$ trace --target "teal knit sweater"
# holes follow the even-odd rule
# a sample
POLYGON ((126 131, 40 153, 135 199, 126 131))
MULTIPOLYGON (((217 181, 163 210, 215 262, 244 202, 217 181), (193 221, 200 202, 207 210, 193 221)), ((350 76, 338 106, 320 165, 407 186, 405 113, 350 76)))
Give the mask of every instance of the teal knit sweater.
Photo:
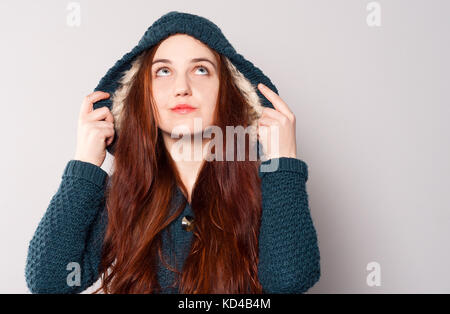
MULTIPOLYGON (((65 167, 60 185, 53 197, 29 244, 25 273, 27 285, 32 293, 80 293, 97 281, 99 277, 98 267, 100 262, 102 243, 107 222, 104 194, 108 175, 103 169, 93 164, 77 160, 70 160, 65 167), (81 271, 80 285, 69 285, 66 280, 73 269, 67 266, 74 262, 79 263, 81 271)), ((259 240, 259 253, 258 276, 265 293, 304 293, 320 279, 320 257, 316 232, 310 213, 306 188, 308 173, 307 164, 300 159, 281 157, 279 161, 279 168, 273 172, 259 172, 261 179, 262 205, 262 216, 259 240)), ((181 269, 189 250, 192 233, 183 229, 181 223, 182 218, 187 215, 194 216, 188 202, 184 211, 169 227, 170 233, 165 232, 163 238, 163 250, 167 253, 167 234, 171 235, 173 243, 176 243, 176 256, 183 257, 176 261, 178 269, 181 269)), ((160 261, 158 277, 163 293, 179 293, 176 288, 167 288, 174 278, 174 274, 163 266, 160 261)), ((184 195, 177 189, 174 194, 175 201, 184 201, 184 195)))

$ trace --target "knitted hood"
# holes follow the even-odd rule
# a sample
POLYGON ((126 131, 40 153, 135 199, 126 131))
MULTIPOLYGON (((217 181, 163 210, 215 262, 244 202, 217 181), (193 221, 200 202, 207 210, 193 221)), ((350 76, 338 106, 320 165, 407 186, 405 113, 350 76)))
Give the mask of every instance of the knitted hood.
POLYGON ((278 94, 277 90, 268 77, 257 67, 237 52, 225 37, 219 27, 209 20, 200 16, 176 11, 172 11, 162 16, 148 28, 136 46, 113 65, 101 79, 94 91, 104 91, 110 94, 110 98, 99 101, 94 104, 94 110, 107 105, 114 117, 115 131, 114 141, 106 149, 110 154, 114 154, 115 143, 120 135, 121 118, 124 104, 124 100, 133 81, 134 75, 138 70, 142 62, 143 52, 157 44, 161 41, 173 34, 180 33, 187 34, 199 40, 217 52, 225 57, 227 65, 231 72, 233 80, 247 101, 250 108, 249 124, 256 126, 257 120, 261 116, 262 106, 274 108, 272 104, 263 96, 257 88, 258 83, 263 83, 278 94))

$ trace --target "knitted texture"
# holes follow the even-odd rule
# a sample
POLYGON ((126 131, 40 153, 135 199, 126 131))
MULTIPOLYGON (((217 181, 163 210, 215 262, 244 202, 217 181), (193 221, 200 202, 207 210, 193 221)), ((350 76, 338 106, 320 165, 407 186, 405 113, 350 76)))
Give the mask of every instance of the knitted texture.
POLYGON ((93 283, 98 274, 97 270, 101 255, 101 246, 103 238, 104 228, 106 224, 106 217, 100 209, 104 207, 104 189, 107 172, 93 164, 80 161, 70 161, 65 168, 60 185, 56 193, 52 198, 46 212, 41 220, 29 245, 26 267, 26 279, 30 290, 34 293, 77 293, 82 291, 93 283), (81 274, 81 286, 69 286, 66 281, 70 272, 66 269, 71 261, 80 264, 81 274))
MULTIPOLYGON (((107 224, 104 195, 107 173, 101 168, 93 164, 77 160, 70 160, 65 168, 59 188, 53 197, 29 244, 25 273, 28 287, 32 293, 80 293, 92 285, 99 277, 98 268, 101 257, 102 242, 107 224), (73 262, 80 264, 81 274, 80 285, 69 285, 66 281, 73 269, 66 267, 73 262)), ((259 240, 259 253, 258 276, 265 293, 304 293, 320 279, 320 256, 316 231, 310 213, 306 188, 308 173, 307 164, 301 159, 282 157, 278 158, 279 166, 275 172, 259 172, 261 179, 262 205, 262 216, 259 240)), ((193 233, 183 230, 181 223, 182 218, 187 215, 194 217, 192 210, 187 202, 184 212, 163 232, 163 250, 165 254, 174 250, 178 260, 169 262, 181 269, 188 254, 193 233), (169 234, 174 247, 170 247, 167 242, 169 234)), ((163 293, 179 293, 177 288, 167 288, 174 280, 174 274, 160 263, 158 273, 158 277, 163 293)), ((174 194, 173 206, 184 199, 181 191, 177 189, 174 194)))

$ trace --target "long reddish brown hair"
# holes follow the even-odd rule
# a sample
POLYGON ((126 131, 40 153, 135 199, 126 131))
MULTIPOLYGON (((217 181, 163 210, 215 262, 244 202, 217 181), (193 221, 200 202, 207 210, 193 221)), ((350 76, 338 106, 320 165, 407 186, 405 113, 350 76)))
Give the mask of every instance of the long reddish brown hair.
MULTIPOLYGON (((173 159, 164 144, 157 122, 156 109, 152 95, 151 64, 159 44, 144 52, 144 58, 124 101, 120 132, 115 145, 113 171, 106 192, 106 204, 108 220, 100 265, 101 287, 94 292, 101 290, 105 293, 161 293, 161 287, 157 277, 158 261, 176 274, 172 287, 178 286, 179 293, 262 293, 262 287, 258 279, 257 269, 258 261, 258 242, 262 202, 258 167, 261 160, 253 161, 249 159, 249 150, 245 149, 246 161, 237 161, 236 154, 233 161, 227 161, 224 153, 224 161, 205 161, 201 167, 197 180, 193 188, 191 206, 195 217, 192 244, 182 270, 177 269, 167 263, 167 257, 163 256, 161 232, 183 212, 187 199, 173 212, 170 207, 173 191, 178 186, 186 196, 187 191, 181 180, 173 159)), ((215 125, 220 127, 224 134, 222 151, 226 152, 226 126, 249 126, 249 105, 232 78, 224 56, 211 49, 219 65, 219 93, 214 116, 215 125)), ((246 149, 251 145, 246 133, 246 149)), ((234 139, 236 153, 236 135, 234 139)))

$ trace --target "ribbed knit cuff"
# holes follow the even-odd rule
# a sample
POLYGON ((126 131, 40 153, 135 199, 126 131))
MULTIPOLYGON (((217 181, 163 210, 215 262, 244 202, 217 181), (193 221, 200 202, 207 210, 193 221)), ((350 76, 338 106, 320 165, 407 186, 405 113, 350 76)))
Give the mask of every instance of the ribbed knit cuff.
POLYGON ((261 177, 262 176, 266 174, 275 173, 281 171, 291 171, 300 173, 305 179, 306 182, 308 178, 308 166, 303 160, 295 158, 287 157, 279 157, 281 158, 277 158, 269 159, 261 163, 261 165, 264 165, 272 163, 276 159, 278 159, 278 168, 277 168, 273 171, 262 172, 260 168, 261 177))
POLYGON ((100 167, 91 163, 78 160, 70 160, 67 164, 64 171, 63 176, 74 176, 80 178, 85 179, 93 183, 102 188, 103 188, 105 182, 105 178, 109 175, 100 167))

